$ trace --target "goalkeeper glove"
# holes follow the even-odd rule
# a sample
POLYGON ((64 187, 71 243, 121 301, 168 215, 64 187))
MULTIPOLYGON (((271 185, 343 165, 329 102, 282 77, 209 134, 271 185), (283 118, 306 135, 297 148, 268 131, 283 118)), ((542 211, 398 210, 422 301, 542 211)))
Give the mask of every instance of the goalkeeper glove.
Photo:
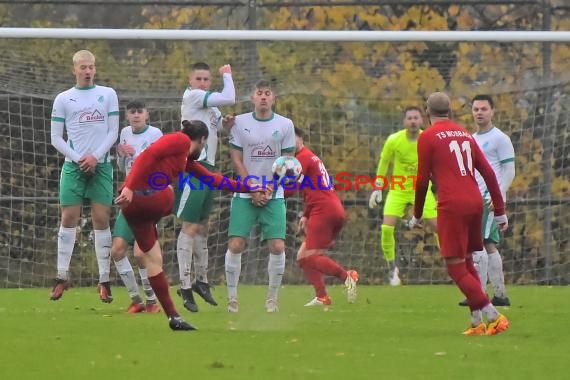
POLYGON ((499 229, 501 232, 505 231, 508 227, 508 219, 505 213, 502 215, 495 215, 494 218, 495 223, 498 225, 499 229))
POLYGON ((372 209, 378 206, 379 206, 382 201, 382 190, 376 190, 372 192, 370 197, 369 200, 369 208, 372 209))

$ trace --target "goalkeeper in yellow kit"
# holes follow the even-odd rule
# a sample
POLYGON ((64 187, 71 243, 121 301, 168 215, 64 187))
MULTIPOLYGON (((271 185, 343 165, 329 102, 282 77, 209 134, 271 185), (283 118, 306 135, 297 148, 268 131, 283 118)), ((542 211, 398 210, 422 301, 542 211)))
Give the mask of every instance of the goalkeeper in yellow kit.
MULTIPOLYGON (((407 178, 401 185, 395 181, 389 181, 385 188, 390 189, 385 200, 381 230, 381 247, 389 268, 389 283, 393 286, 400 285, 399 271, 395 261, 395 241, 394 232, 397 221, 404 216, 406 208, 414 203, 415 193, 415 180, 417 173, 418 158, 417 153, 417 138, 421 132, 420 128, 423 124, 423 119, 420 108, 414 107, 407 107, 404 112, 403 129, 390 135, 387 139, 383 147, 377 169, 377 176, 386 177, 389 165, 393 163, 392 176, 399 176, 407 178)), ((425 221, 432 226, 435 232, 437 225, 437 205, 433 194, 430 190, 427 194, 423 214, 425 221)), ((382 190, 374 190, 370 196, 369 205, 371 209, 379 206, 382 201, 382 190)), ((380 182, 377 186, 384 186, 380 182)))

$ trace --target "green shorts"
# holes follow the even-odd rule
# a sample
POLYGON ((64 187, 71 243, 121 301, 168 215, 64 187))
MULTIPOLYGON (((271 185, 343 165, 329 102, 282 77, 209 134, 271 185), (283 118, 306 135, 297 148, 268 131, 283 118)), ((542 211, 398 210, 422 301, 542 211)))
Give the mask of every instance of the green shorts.
POLYGON ((263 207, 253 206, 251 198, 244 198, 234 197, 231 202, 230 219, 228 233, 229 237, 236 236, 244 238, 248 238, 252 227, 257 221, 261 226, 261 241, 272 239, 285 239, 286 231, 286 213, 285 200, 281 198, 277 199, 272 199, 263 207))
MULTIPOLYGON (((174 185, 175 198, 174 202, 173 213, 184 221, 192 223, 200 223, 209 219, 213 205, 214 194, 219 190, 210 189, 208 186, 201 185, 199 180, 191 176, 190 181, 193 186, 192 188, 188 183, 174 185)), ((210 170, 211 170, 211 166, 202 164, 210 170)))
POLYGON ((482 231, 483 241, 486 243, 491 243, 491 242, 496 244, 500 242, 500 235, 498 227, 494 220, 494 214, 485 203, 483 210, 482 231))
POLYGON ((81 171, 77 163, 66 161, 62 168, 60 180, 60 190, 59 197, 61 206, 70 206, 81 205, 85 198, 89 199, 93 202, 108 206, 112 206, 113 196, 113 169, 111 163, 98 163, 95 173, 86 173, 81 171))
MULTIPOLYGON (((401 218, 405 215, 405 211, 408 206, 414 204, 415 200, 415 192, 411 191, 395 191, 393 190, 388 192, 388 194, 384 206, 383 214, 386 215, 395 216, 401 218)), ((424 219, 433 219, 437 217, 437 204, 433 193, 430 188, 427 192, 422 217, 424 219)))
POLYGON ((114 224, 113 232, 112 237, 118 237, 122 238, 126 241, 128 245, 133 246, 135 241, 134 236, 124 216, 120 210, 114 224))

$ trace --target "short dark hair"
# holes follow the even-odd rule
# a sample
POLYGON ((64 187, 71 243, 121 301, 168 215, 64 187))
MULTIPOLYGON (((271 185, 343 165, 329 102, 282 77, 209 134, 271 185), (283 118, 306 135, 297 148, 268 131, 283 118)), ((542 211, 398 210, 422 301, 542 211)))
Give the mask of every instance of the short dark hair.
POLYGON ((415 106, 408 106, 403 110, 403 114, 404 116, 410 111, 416 111, 422 114, 422 110, 419 107, 415 106))
POLYGON ((303 139, 305 138, 305 132, 301 129, 297 127, 294 127, 294 129, 295 135, 303 139))
POLYGON ((205 70, 210 71, 210 69, 209 65, 204 62, 196 62, 191 66, 191 70, 193 71, 200 70, 205 70))
POLYGON ((492 109, 494 109, 494 104, 493 100, 491 96, 487 94, 477 94, 472 100, 472 104, 476 101, 487 101, 492 109))
POLYGON ((133 109, 145 109, 146 107, 145 103, 141 100, 136 99, 131 101, 126 105, 126 109, 128 110, 133 109))
POLYGON ((255 89, 259 89, 268 88, 273 92, 275 92, 274 90, 275 86, 274 81, 267 80, 265 79, 261 79, 263 80, 259 80, 255 85, 254 91, 255 89))
POLYGON ((182 128, 181 132, 185 134, 193 141, 199 140, 204 137, 207 138, 209 134, 208 128, 205 123, 199 120, 182 120, 182 128))

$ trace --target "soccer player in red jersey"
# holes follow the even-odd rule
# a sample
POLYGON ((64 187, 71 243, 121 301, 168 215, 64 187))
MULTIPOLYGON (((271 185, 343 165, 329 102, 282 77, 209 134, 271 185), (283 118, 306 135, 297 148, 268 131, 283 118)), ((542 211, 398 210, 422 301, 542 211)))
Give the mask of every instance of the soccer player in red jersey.
MULTIPOLYGON (((298 251, 297 256, 298 265, 303 269, 306 279, 314 286, 316 297, 304 306, 331 305, 331 299, 327 294, 323 275, 335 276, 345 283, 349 303, 356 301, 356 284, 358 280, 358 273, 353 270, 347 270, 325 254, 327 249, 333 245, 336 237, 346 222, 345 212, 340 199, 332 185, 331 179, 321 159, 310 150, 304 146, 304 134, 302 130, 295 127, 296 143, 296 157, 302 165, 303 178, 295 187, 302 191, 305 205, 303 215, 299 222, 299 229, 304 231, 305 239, 298 251)), ((286 191, 289 196, 294 190, 286 191)))
POLYGON ((136 243, 142 253, 142 259, 147 269, 149 281, 169 320, 169 325, 172 330, 196 330, 193 326, 180 317, 169 294, 169 284, 162 267, 162 255, 156 225, 161 218, 170 214, 174 200, 174 193, 170 184, 178 177, 179 173, 192 173, 209 185, 228 191, 239 192, 264 192, 262 188, 253 189, 244 184, 211 172, 196 162, 206 142, 208 135, 208 127, 201 121, 185 121, 181 131, 168 134, 162 137, 142 152, 135 162, 123 185, 119 196, 115 199, 115 203, 121 206, 123 214, 134 235, 136 243))
POLYGON ((448 95, 436 91, 428 97, 426 110, 431 124, 418 138, 418 175, 414 209, 414 215, 409 223, 411 227, 419 225, 430 177, 438 188, 438 215, 437 220, 441 254, 445 261, 449 275, 466 297, 471 311, 471 327, 464 332, 465 335, 493 335, 506 330, 509 325, 508 319, 497 311, 481 287, 478 275, 473 263, 472 252, 482 250, 482 234, 481 230, 483 202, 474 174, 474 168, 480 173, 488 187, 494 207, 494 218, 501 231, 506 231, 508 224, 504 201, 495 174, 475 140, 466 129, 450 120, 451 104, 448 95), (482 322, 484 313, 488 323, 482 322))

